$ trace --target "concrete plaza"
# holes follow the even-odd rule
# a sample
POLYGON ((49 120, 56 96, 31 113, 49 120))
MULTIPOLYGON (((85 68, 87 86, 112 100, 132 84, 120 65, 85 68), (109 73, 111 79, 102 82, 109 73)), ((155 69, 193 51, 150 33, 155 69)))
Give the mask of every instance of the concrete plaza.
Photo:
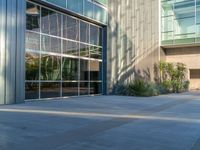
POLYGON ((23 104, 0 106, 0 150, 200 150, 200 93, 186 93, 184 94, 176 94, 145 98, 132 97, 110 96, 83 97, 49 101, 27 102, 23 104))

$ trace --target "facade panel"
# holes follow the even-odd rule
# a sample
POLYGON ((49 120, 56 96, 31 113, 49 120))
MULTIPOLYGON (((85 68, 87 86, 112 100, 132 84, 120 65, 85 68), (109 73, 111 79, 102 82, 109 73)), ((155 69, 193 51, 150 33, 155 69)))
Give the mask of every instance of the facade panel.
POLYGON ((108 89, 111 90, 114 85, 118 82, 128 82, 138 77, 148 80, 153 80, 154 70, 154 64, 159 61, 159 13, 159 0, 128 0, 124 1, 118 0, 108 0, 108 14, 109 18, 108 27, 108 42, 107 65, 108 63, 107 73, 108 89))
POLYGON ((25 56, 24 55, 25 28, 25 0, 15 0, 11 1, 7 0, 1 0, 0 3, 0 14, 1 12, 0 19, 0 31, 1 41, 0 46, 1 44, 0 54, 1 66, 0 68, 1 96, 0 104, 4 104, 19 103, 24 101, 24 67, 24 60, 25 56))

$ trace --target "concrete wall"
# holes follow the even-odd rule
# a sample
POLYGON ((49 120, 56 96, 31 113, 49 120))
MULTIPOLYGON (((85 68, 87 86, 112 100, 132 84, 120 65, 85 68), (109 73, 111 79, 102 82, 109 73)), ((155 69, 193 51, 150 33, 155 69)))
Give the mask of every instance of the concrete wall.
POLYGON ((25 39, 25 11, 26 5, 25 0, 0 0, 0 104, 7 104, 18 103, 24 101, 24 79, 25 74, 24 59, 25 47, 24 49, 25 39))
POLYGON ((148 80, 150 79, 153 80, 154 76, 154 64, 158 61, 160 57, 159 44, 159 0, 109 0, 108 5, 108 32, 107 65, 108 69, 107 78, 108 89, 111 90, 114 84, 118 81, 127 82, 132 80, 137 77, 142 77, 148 80))
MULTIPOLYGON (((190 69, 200 69, 200 47, 184 47, 182 48, 170 48, 165 50, 166 57, 166 61, 169 62, 180 62, 185 64, 188 70, 188 74, 187 78, 190 79, 190 69)), ((191 79, 190 82, 190 89, 200 89, 200 78, 198 79, 191 79)))

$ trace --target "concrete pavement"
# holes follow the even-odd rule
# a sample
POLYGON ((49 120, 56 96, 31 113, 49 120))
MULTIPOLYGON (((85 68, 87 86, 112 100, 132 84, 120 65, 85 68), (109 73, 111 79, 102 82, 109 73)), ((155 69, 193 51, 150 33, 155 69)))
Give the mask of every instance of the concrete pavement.
POLYGON ((0 106, 0 150, 200 150, 200 93, 185 93, 183 94, 176 94, 145 98, 132 97, 112 96, 83 97, 77 98, 71 98, 63 100, 28 102, 23 104, 0 106))

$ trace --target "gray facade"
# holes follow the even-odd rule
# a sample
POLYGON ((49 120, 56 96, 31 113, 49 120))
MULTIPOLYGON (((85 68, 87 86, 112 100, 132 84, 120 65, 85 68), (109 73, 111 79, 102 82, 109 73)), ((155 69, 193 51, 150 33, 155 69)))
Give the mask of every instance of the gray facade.
POLYGON ((159 0, 128 0, 124 1, 120 0, 108 0, 108 37, 107 60, 107 80, 108 90, 111 91, 113 86, 118 82, 128 82, 136 78, 142 78, 146 80, 153 80, 154 76, 154 64, 159 61, 160 57, 160 49, 159 45, 160 41, 159 34, 159 0))
POLYGON ((0 0, 0 56, 0 95, 1 99, 0 100, 0 104, 4 104, 19 103, 24 101, 24 89, 25 73, 24 58, 25 50, 24 46, 25 42, 25 0, 0 0))

